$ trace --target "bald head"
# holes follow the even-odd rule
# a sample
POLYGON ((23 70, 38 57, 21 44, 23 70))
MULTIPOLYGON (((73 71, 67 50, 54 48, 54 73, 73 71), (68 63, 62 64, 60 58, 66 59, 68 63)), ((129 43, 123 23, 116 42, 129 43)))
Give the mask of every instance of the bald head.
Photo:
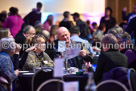
POLYGON ((66 41, 67 44, 69 44, 70 40, 70 34, 67 28, 63 27, 61 27, 57 30, 57 34, 58 40, 62 41, 66 41))
POLYGON ((63 32, 65 32, 69 33, 68 29, 64 27, 60 27, 57 31, 57 33, 58 35, 63 32))

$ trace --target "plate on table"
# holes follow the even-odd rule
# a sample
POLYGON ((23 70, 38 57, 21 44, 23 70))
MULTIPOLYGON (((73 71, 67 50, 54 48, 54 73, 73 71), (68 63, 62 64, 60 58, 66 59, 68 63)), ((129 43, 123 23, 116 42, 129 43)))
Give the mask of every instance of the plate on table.
POLYGON ((23 75, 34 75, 34 73, 23 73, 23 75))
POLYGON ((19 71, 19 73, 25 73, 30 71, 19 71))

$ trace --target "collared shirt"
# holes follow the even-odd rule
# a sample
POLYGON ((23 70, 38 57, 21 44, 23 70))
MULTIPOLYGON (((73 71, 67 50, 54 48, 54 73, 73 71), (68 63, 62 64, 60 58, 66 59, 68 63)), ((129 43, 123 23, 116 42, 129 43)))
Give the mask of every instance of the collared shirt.
POLYGON ((86 48, 88 49, 91 55, 94 54, 94 53, 91 46, 88 41, 81 38, 77 35, 72 35, 70 38, 71 40, 75 42, 79 42, 84 43, 86 48))
POLYGON ((2 72, 6 74, 10 79, 12 81, 14 81, 16 77, 15 73, 14 72, 14 67, 11 59, 9 55, 3 52, 0 52, 0 72, 2 72))

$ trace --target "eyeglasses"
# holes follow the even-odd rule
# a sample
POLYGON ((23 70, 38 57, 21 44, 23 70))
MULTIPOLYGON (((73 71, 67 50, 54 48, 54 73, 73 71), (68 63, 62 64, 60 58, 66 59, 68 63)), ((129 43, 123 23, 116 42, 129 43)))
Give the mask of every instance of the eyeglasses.
POLYGON ((31 35, 36 35, 36 33, 28 33, 31 35))

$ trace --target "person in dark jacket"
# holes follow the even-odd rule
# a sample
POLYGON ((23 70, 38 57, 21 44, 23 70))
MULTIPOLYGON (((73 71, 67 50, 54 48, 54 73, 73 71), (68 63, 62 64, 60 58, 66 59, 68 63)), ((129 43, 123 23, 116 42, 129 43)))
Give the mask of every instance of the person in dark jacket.
POLYGON ((73 18, 76 23, 76 27, 77 25, 80 29, 80 36, 78 36, 84 39, 87 39, 88 41, 88 37, 90 33, 90 31, 86 23, 80 19, 80 14, 76 12, 77 13, 72 14, 73 18))
POLYGON ((106 26, 106 31, 104 33, 105 35, 108 31, 108 29, 112 28, 116 25, 116 21, 114 17, 112 17, 112 9, 109 7, 108 6, 105 10, 105 16, 101 18, 100 23, 100 24, 104 23, 106 26))
POLYGON ((15 38, 15 42, 21 45, 21 50, 19 54, 20 56, 21 57, 23 53, 24 53, 27 48, 29 48, 29 45, 26 43, 27 41, 28 40, 35 36, 35 34, 36 32, 34 27, 30 25, 28 25, 24 27, 23 31, 22 31, 18 34, 17 34, 15 38))
POLYGON ((95 74, 94 73, 95 77, 94 75, 95 83, 97 84, 101 81, 104 73, 107 72, 116 67, 127 67, 128 65, 128 61, 126 56, 118 51, 118 48, 116 46, 118 41, 114 35, 110 34, 106 34, 102 39, 102 43, 103 51, 100 55, 98 61, 98 62, 95 74))
POLYGON ((126 12, 127 14, 127 8, 125 7, 123 8, 122 15, 123 20, 127 20, 128 25, 129 24, 132 18, 136 17, 136 5, 134 5, 133 8, 133 12, 129 13, 127 16, 126 12))
POLYGON ((36 22, 37 21, 41 21, 41 12, 40 12, 42 7, 42 3, 40 2, 38 2, 37 5, 36 9, 33 9, 32 12, 29 13, 29 14, 24 17, 24 20, 26 24, 34 26, 36 22))
POLYGON ((130 22, 128 25, 127 29, 126 30, 129 34, 133 34, 133 35, 135 39, 135 47, 136 45, 136 17, 134 17, 130 22))
POLYGON ((63 13, 64 19, 60 22, 59 27, 66 27, 69 31, 72 25, 73 27, 73 25, 72 21, 68 20, 70 19, 70 12, 68 11, 66 11, 63 13))

